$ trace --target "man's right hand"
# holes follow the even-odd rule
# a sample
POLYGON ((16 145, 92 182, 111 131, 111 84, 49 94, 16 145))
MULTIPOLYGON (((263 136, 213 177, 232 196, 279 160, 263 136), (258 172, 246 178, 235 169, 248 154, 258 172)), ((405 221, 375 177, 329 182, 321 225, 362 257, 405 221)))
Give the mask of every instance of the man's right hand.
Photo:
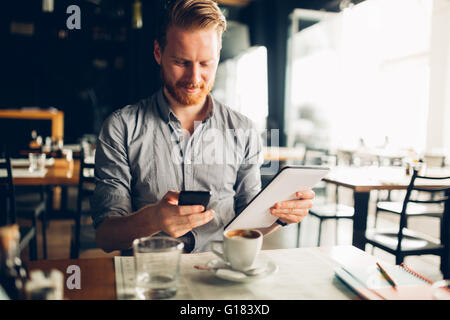
POLYGON ((212 220, 215 214, 213 210, 209 210, 204 213, 205 208, 201 205, 185 206, 178 206, 178 199, 180 192, 174 191, 169 191, 163 198, 162 200, 157 203, 154 209, 158 219, 159 229, 172 237, 177 238, 184 235, 193 229, 206 224, 212 220))

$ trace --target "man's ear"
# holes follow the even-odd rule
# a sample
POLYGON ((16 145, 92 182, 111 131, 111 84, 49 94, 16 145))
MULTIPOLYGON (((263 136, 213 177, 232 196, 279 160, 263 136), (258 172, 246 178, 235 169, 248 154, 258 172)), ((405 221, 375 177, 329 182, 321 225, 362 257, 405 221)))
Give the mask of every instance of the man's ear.
POLYGON ((154 56, 156 61, 160 66, 161 64, 162 51, 160 46, 157 40, 154 40, 154 56))

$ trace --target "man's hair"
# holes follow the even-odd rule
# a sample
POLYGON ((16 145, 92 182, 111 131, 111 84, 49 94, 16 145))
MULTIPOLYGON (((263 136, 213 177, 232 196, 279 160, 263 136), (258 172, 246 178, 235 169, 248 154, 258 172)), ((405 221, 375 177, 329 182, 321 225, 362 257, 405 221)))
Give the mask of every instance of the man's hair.
POLYGON ((166 5, 164 17, 157 36, 156 39, 161 48, 164 49, 166 42, 166 36, 168 29, 172 26, 180 27, 188 30, 216 28, 219 36, 219 40, 221 41, 221 37, 227 26, 226 19, 215 1, 211 0, 169 0, 166 5))

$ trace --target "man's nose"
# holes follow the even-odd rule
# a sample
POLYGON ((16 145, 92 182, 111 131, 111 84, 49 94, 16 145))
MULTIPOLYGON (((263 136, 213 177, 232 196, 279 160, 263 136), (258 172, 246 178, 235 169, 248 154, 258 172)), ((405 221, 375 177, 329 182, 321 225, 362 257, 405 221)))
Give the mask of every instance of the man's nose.
POLYGON ((201 76, 200 67, 196 64, 192 64, 190 68, 189 69, 189 81, 194 85, 198 85, 201 81, 201 76))

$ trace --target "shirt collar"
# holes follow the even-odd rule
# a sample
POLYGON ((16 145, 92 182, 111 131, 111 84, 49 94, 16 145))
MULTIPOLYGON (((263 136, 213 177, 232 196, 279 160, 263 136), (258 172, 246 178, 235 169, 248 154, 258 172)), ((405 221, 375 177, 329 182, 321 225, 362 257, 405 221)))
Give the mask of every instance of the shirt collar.
POLYGON ((169 103, 163 92, 163 88, 162 88, 158 91, 157 96, 157 104, 161 117, 164 121, 168 123, 171 118, 171 115, 176 118, 169 106, 169 103))
MULTIPOLYGON (((164 89, 162 88, 158 91, 157 96, 157 105, 162 119, 167 123, 172 120, 178 120, 176 116, 173 112, 170 107, 169 102, 164 93, 164 89)), ((209 94, 207 98, 208 108, 208 115, 203 122, 205 122, 210 119, 213 115, 215 107, 215 103, 213 98, 211 94, 209 94)))

